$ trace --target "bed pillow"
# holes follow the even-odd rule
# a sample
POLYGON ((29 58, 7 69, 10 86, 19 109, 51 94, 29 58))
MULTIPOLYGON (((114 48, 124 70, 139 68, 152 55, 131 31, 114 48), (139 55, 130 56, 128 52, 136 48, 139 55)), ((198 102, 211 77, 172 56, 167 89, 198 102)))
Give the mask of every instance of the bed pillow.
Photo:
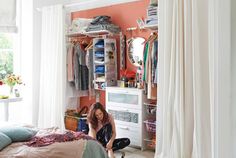
POLYGON ((12 141, 8 136, 1 132, 0 133, 0 151, 7 146, 12 143, 12 141))
POLYGON ((36 135, 37 131, 34 130, 29 128, 23 127, 14 127, 10 126, 12 127, 4 127, 0 128, 0 132, 4 133, 6 135, 10 138, 11 138, 12 142, 17 142, 26 141, 30 139, 34 136, 36 135))

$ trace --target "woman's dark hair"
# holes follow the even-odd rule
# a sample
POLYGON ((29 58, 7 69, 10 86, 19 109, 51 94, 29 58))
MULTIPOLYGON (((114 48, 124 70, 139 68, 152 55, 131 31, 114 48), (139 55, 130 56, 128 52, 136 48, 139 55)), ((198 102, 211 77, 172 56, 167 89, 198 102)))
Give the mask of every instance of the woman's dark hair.
POLYGON ((98 126, 98 121, 95 115, 96 110, 100 109, 101 110, 103 114, 103 118, 102 123, 105 124, 108 120, 109 119, 108 116, 109 118, 108 114, 102 104, 98 102, 97 102, 93 104, 90 108, 87 118, 88 122, 91 123, 92 127, 92 128, 96 130, 98 126))

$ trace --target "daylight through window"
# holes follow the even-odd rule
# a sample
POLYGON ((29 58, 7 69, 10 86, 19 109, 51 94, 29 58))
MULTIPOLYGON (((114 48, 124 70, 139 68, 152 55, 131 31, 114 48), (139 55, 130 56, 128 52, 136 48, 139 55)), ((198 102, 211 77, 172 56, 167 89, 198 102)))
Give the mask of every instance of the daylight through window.
POLYGON ((13 72, 13 59, 14 51, 13 53, 14 38, 14 34, 10 33, 0 33, 0 80, 5 78, 4 77, 8 74, 14 73, 13 72))

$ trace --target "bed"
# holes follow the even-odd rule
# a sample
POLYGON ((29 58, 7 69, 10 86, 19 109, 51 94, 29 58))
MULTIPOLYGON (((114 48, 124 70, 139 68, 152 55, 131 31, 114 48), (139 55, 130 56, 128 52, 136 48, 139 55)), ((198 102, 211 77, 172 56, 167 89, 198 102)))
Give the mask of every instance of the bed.
MULTIPOLYGON (((95 140, 91 139, 81 139, 77 140, 62 142, 56 142, 49 145, 38 147, 36 147, 28 146, 28 141, 26 142, 16 142, 12 143, 0 151, 0 158, 106 158, 108 157, 106 152, 104 148, 95 140)), ((34 136, 39 137, 41 137, 53 134, 60 134, 64 132, 64 131, 59 130, 58 128, 52 127, 53 128, 41 129, 37 129, 37 134, 34 136)))

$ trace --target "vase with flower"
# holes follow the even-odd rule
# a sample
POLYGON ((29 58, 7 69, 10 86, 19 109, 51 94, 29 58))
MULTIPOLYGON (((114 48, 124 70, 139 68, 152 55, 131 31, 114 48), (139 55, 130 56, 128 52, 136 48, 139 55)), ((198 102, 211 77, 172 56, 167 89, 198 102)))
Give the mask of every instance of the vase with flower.
POLYGON ((134 79, 135 78, 135 74, 136 74, 134 71, 126 69, 122 69, 120 70, 121 80, 121 85, 119 86, 124 87, 128 87, 128 83, 129 81, 134 79))
POLYGON ((14 91, 14 86, 17 85, 23 84, 22 83, 22 81, 20 76, 18 75, 12 74, 10 74, 6 76, 4 80, 4 83, 9 86, 10 91, 9 89, 10 95, 11 96, 15 95, 14 94, 13 91, 14 93, 13 89, 14 91))

